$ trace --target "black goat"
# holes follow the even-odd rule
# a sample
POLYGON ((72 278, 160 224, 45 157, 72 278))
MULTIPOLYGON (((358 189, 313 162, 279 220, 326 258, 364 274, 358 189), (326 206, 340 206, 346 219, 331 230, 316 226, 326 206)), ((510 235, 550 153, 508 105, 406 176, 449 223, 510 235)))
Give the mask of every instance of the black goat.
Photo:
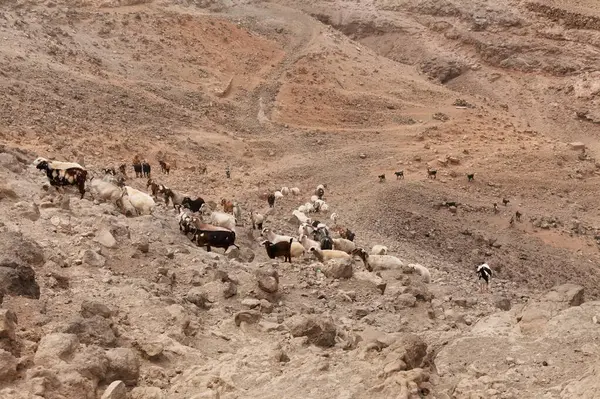
POLYGON ((193 200, 189 197, 184 197, 181 204, 184 208, 190 209, 193 212, 199 212, 201 207, 206 202, 202 199, 204 198, 198 197, 197 199, 193 200))
POLYGON ((427 167, 427 177, 432 179, 436 179, 437 174, 437 170, 433 169, 432 169, 429 167, 427 167))
POLYGON ((151 166, 145 161, 143 161, 142 164, 141 164, 143 177, 150 177, 151 170, 151 166))
POLYGON ((467 177, 469 182, 474 180, 474 173, 470 173, 472 174, 467 174, 467 177))
POLYGON ((274 193, 270 193, 267 198, 268 203, 271 208, 273 208, 275 203, 275 197, 274 193))
POLYGON ((379 182, 384 182, 385 180, 385 174, 380 175, 378 176, 379 180, 379 182))
POLYGON ((509 199, 503 198, 502 203, 503 201, 504 206, 508 206, 506 205, 511 201, 507 200, 509 199))
POLYGON ((288 262, 291 263, 291 246, 293 241, 293 237, 289 242, 285 241, 279 242, 274 244, 269 241, 264 241, 263 245, 265 246, 268 256, 272 259, 283 256, 284 258, 284 262, 288 262))
POLYGON ((405 171, 401 170, 394 173, 396 175, 397 179, 397 180, 401 178, 402 179, 404 179, 404 172, 405 171))
POLYGON ((140 163, 134 163, 133 166, 136 177, 136 178, 141 177, 143 177, 142 166, 142 164, 140 163))

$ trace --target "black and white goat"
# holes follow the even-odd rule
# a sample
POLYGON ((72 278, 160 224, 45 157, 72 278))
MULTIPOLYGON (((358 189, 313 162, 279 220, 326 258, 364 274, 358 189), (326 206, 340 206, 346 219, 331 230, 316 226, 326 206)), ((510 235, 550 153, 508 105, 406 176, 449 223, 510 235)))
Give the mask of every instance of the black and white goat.
POLYGON ((492 275, 492 271, 487 263, 483 263, 477 267, 476 273, 478 274, 479 291, 481 292, 485 291, 489 291, 489 287, 490 281, 492 275))
POLYGON ((87 170, 77 163, 73 163, 54 161, 50 161, 41 157, 34 160, 33 164, 38 169, 46 172, 47 177, 51 185, 55 187, 58 191, 59 187, 71 185, 77 186, 83 199, 85 192, 85 184, 87 176, 87 170))

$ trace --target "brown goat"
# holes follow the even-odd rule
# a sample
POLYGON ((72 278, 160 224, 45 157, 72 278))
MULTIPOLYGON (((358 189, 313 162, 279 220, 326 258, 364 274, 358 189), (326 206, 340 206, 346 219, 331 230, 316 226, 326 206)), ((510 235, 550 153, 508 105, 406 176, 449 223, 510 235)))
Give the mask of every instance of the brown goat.
POLYGON ((221 205, 223 206, 224 212, 233 214, 233 203, 224 199, 221 200, 221 205))

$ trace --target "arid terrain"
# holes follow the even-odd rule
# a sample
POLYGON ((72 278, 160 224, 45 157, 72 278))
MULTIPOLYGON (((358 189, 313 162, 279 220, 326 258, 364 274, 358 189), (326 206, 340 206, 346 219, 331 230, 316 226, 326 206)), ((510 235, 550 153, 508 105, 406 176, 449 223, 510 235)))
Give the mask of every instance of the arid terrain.
POLYGON ((327 0, 105 0, 0 1, 0 399, 399 398, 600 398, 600 8, 595 0, 327 0), (81 163, 95 176, 102 168, 128 164, 128 184, 146 190, 146 179, 135 179, 130 160, 137 154, 151 162, 153 178, 174 190, 220 203, 222 198, 238 201, 245 213, 236 231, 239 250, 205 252, 180 233, 175 211, 161 201, 151 216, 125 217, 111 203, 101 203, 88 194, 81 200, 72 189, 58 195, 32 163, 36 156, 81 163), (430 269, 432 281, 424 284, 420 276, 392 269, 370 274, 357 258, 349 275, 308 255, 290 264, 267 258, 258 230, 252 231, 248 211, 268 208, 261 194, 284 187, 300 187, 301 195, 278 199, 266 225, 283 234, 298 234, 290 212, 309 200, 317 184, 325 184, 330 213, 311 215, 331 225, 330 212, 339 214, 338 224, 355 231, 357 246, 367 249, 380 243, 406 264, 418 263, 430 269), (479 293, 475 268, 486 261, 494 271, 490 293, 479 293), (165 159, 173 166, 170 175, 161 174, 157 159, 165 159), (437 179, 428 179, 427 167, 437 170, 437 179), (393 172, 401 170, 406 178, 397 180, 393 172), (523 217, 511 223, 517 210, 523 217))

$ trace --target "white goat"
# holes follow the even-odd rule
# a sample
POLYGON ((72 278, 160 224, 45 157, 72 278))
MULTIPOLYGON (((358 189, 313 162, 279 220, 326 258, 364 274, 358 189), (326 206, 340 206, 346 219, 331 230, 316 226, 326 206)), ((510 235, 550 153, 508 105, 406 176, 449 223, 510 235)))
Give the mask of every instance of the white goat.
POLYGON ((156 204, 153 198, 148 194, 129 186, 125 186, 122 194, 121 200, 123 207, 127 208, 127 201, 134 207, 138 214, 151 214, 156 204))
POLYGON ((103 200, 115 203, 123 196, 123 189, 119 187, 114 184, 99 178, 93 178, 90 183, 90 191, 97 196, 103 200))
POLYGON ((302 223, 308 223, 310 222, 310 218, 307 217, 304 213, 299 211, 300 210, 294 210, 292 213, 292 215, 296 217, 302 225, 302 223))
POLYGON ((275 233, 270 229, 265 227, 262 231, 262 235, 267 238, 267 240, 271 242, 273 244, 283 241, 289 242, 292 239, 296 240, 297 241, 298 240, 290 236, 284 235, 279 235, 275 233))
POLYGON ((386 255, 388 251, 388 249, 386 246, 380 245, 374 245, 371 250, 370 255, 386 255))
POLYGON ((226 213, 218 211, 212 211, 208 205, 205 203, 201 206, 200 210, 203 214, 209 217, 209 223, 213 225, 226 228, 235 232, 236 223, 235 222, 235 217, 231 214, 226 213))
POLYGON ((310 252, 314 253, 318 260, 322 263, 332 259, 350 259, 351 255, 345 252, 337 250, 323 250, 312 247, 310 250, 310 252))
POLYGON ((356 249, 356 244, 353 242, 349 240, 342 238, 335 238, 331 241, 333 241, 333 249, 335 250, 339 250, 347 253, 350 254, 356 249))
POLYGON ((431 280, 431 275, 429 271, 425 266, 418 264, 409 264, 408 267, 421 276, 423 280, 425 283, 429 283, 431 280))
POLYGON ((299 241, 306 250, 309 250, 314 247, 314 248, 321 249, 321 247, 320 243, 314 240, 310 239, 307 235, 301 233, 299 241))
POLYGON ((284 196, 281 191, 275 191, 274 193, 276 200, 283 198, 284 196))
POLYGON ((334 224, 335 226, 337 223, 337 221, 339 217, 337 213, 336 214, 335 212, 330 215, 330 218, 334 224))
POLYGON ((361 259, 362 259, 366 269, 369 271, 374 271, 392 269, 402 269, 404 265, 402 261, 395 256, 387 255, 370 255, 365 251, 361 249, 357 253, 361 259))

